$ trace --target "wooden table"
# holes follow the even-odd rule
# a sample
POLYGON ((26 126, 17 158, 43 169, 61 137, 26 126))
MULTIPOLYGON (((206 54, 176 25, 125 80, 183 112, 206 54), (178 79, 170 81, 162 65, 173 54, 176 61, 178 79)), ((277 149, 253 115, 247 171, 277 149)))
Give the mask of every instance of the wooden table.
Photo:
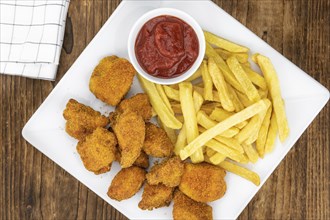
MULTIPOLYGON (((26 142, 21 135, 21 130, 31 116, 63 76, 68 69, 102 26, 120 2, 119 0, 71 0, 65 36, 60 65, 56 81, 52 82, 0 75, 0 148, 0 186, 0 219, 126 219, 126 218, 57 165, 26 142)), ((330 106, 328 103, 254 198, 241 214, 240 219, 330 219, 330 175, 329 166, 330 136, 329 132, 330 118, 330 106)), ((215 0, 217 4, 267 42, 286 57, 328 88, 330 88, 329 56, 330 40, 329 20, 330 0, 215 0)), ((210 22, 214 22, 210 17, 210 22)))

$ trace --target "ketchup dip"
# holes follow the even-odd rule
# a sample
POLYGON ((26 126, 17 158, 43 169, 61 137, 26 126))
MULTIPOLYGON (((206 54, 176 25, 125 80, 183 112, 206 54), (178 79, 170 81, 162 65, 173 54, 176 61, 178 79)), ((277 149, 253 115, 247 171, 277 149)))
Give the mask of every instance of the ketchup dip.
POLYGON ((163 15, 154 18, 146 22, 138 33, 135 44, 135 53, 138 62, 145 72, 152 76, 160 78, 174 78, 184 73, 191 67, 198 57, 199 51, 199 44, 197 36, 195 32, 191 26, 182 20, 176 17, 167 15, 163 15))

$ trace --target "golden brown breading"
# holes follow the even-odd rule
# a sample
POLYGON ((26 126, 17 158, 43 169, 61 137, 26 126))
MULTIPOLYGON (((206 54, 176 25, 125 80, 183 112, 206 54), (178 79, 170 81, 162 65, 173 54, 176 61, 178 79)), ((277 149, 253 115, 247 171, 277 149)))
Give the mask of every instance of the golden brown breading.
POLYGON ((119 58, 115 56, 112 56, 103 58, 95 68, 90 79, 89 87, 91 92, 99 99, 106 103, 110 105, 115 106, 122 100, 129 90, 133 81, 133 76, 134 78, 136 72, 134 68, 130 62, 123 58, 119 58))
POLYGON ((132 167, 121 169, 123 170, 119 171, 113 179, 109 188, 108 191, 107 195, 112 199, 119 201, 131 198, 133 196, 137 193, 142 186, 143 182, 144 182, 145 178, 146 171, 136 166, 132 166, 132 167))
POLYGON ((225 170, 217 166, 203 162, 198 164, 185 163, 185 167, 184 172, 182 176, 180 186, 179 184, 179 189, 188 196, 194 200, 200 202, 211 202, 216 200, 222 197, 226 190, 226 183, 224 179, 226 174, 225 170))
POLYGON ((116 148, 117 141, 113 133, 110 132, 106 129, 100 127, 95 129, 93 133, 87 136, 84 141, 79 141, 77 145, 77 150, 80 155, 84 165, 86 169, 95 173, 96 174, 100 174, 109 171, 111 167, 111 163, 115 160, 115 156, 116 148))
POLYGON ((152 117, 152 108, 147 95, 143 93, 139 93, 132 97, 131 98, 122 100, 118 106, 117 105, 116 111, 121 112, 128 110, 134 111, 140 115, 141 115, 144 120, 147 121, 152 117))
POLYGON ((155 208, 157 208, 169 205, 171 201, 173 196, 173 192, 174 188, 170 187, 168 187, 162 184, 154 185, 150 185, 147 183, 144 188, 143 194, 142 195, 142 199, 139 203, 138 205, 140 209, 145 210, 152 210, 155 208))
POLYGON ((148 155, 161 158, 164 157, 168 157, 172 155, 173 149, 173 145, 171 141, 164 130, 151 123, 146 123, 146 135, 143 147, 143 149, 148 155))
POLYGON ((145 125, 144 121, 142 117, 136 113, 128 110, 120 114, 114 112, 110 114, 110 123, 113 129, 118 141, 120 154, 121 155, 120 162, 122 168, 130 167, 136 160, 139 156, 141 152, 145 137, 145 125))
POLYGON ((139 166, 139 167, 147 169, 149 166, 149 156, 143 151, 142 150, 139 156, 136 160, 133 165, 139 166))
POLYGON ((174 194, 173 216, 173 220, 212 220, 213 218, 212 211, 212 207, 204 203, 194 201, 185 195, 180 191, 176 190, 174 194))
POLYGON ((179 185, 184 171, 184 164, 180 159, 179 157, 174 157, 153 166, 150 171, 147 175, 147 180, 149 184, 154 185, 161 183, 169 187, 174 187, 179 185))
POLYGON ((63 113, 64 118, 67 120, 66 125, 66 132, 71 136, 79 140, 83 140, 87 135, 92 133, 97 127, 105 127, 109 122, 108 118, 100 114, 100 112, 96 111, 90 107, 84 105, 80 103, 73 99, 70 99, 67 104, 65 109, 63 113))

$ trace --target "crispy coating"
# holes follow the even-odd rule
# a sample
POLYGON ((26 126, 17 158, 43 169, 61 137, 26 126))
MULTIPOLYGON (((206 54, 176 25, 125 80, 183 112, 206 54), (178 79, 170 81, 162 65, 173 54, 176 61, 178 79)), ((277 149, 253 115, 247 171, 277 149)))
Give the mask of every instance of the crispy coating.
POLYGON ((63 113, 64 118, 67 120, 66 125, 66 132, 71 136, 79 140, 83 140, 86 136, 90 134, 98 127, 105 127, 109 122, 108 118, 100 114, 100 112, 96 111, 90 107, 84 105, 80 103, 73 99, 70 99, 67 104, 65 109, 63 113))
POLYGON ((159 164, 154 165, 149 172, 146 177, 149 184, 154 185, 161 183, 169 187, 174 187, 179 185, 181 181, 181 178, 184 172, 184 164, 180 159, 179 157, 174 157, 167 160, 166 160, 159 164))
POLYGON ((136 72, 131 63, 123 58, 119 58, 115 56, 112 56, 103 58, 95 68, 90 79, 89 86, 90 90, 97 98, 110 105, 115 106, 122 100, 129 90, 131 86, 136 72))
POLYGON ((185 163, 184 175, 182 175, 181 182, 179 186, 180 190, 192 199, 199 202, 211 202, 216 200, 222 197, 226 190, 226 184, 224 178, 226 174, 225 170, 217 166, 203 162, 204 163, 197 164, 185 163))
POLYGON ((100 174, 109 171, 111 167, 111 163, 115 160, 115 156, 116 148, 117 141, 113 133, 110 132, 106 129, 100 127, 95 129, 93 133, 87 136, 84 141, 79 141, 77 145, 77 150, 81 158, 86 169, 95 173, 96 174, 100 174))
POLYGON ((132 167, 121 169, 123 170, 119 171, 113 179, 109 188, 107 194, 110 198, 115 200, 120 201, 131 198, 133 196, 140 190, 145 179, 145 177, 146 171, 136 166, 130 166, 132 167))
POLYGON ((145 121, 149 121, 152 116, 152 108, 147 95, 143 93, 139 93, 132 97, 131 98, 122 100, 118 106, 117 105, 116 111, 121 112, 125 112, 123 111, 129 110, 133 111, 142 116, 142 117, 145 121))
POLYGON ((120 154, 121 154, 120 163, 122 168, 126 168, 131 166, 136 160, 139 156, 141 152, 143 145, 145 137, 145 124, 143 118, 135 112, 129 110, 120 114, 116 112, 110 113, 110 123, 113 129, 118 141, 120 154))
POLYGON ((147 183, 144 188, 143 194, 142 195, 142 199, 139 203, 138 205, 140 209, 145 210, 152 210, 155 208, 157 208, 169 205, 171 201, 173 196, 173 192, 174 188, 165 186, 166 185, 161 184, 155 185, 151 185, 147 183))
POLYGON ((172 155, 174 146, 164 130, 151 123, 146 123, 146 134, 145 141, 143 146, 143 150, 150 156, 162 158, 163 157, 168 157, 172 155))
POLYGON ((174 194, 173 216, 173 220, 212 220, 213 218, 212 211, 212 207, 204 203, 194 201, 182 193, 181 191, 177 190, 174 194))
POLYGON ((139 156, 136 160, 133 165, 139 166, 139 167, 147 169, 149 166, 149 156, 143 151, 142 150, 139 156))

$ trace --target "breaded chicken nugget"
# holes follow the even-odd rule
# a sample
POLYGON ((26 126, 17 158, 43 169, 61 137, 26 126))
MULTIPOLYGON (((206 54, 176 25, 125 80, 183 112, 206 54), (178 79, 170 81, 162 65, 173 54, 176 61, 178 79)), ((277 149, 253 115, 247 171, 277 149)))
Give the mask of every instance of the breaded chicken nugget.
POLYGON ((204 203, 194 201, 185 195, 180 191, 176 190, 174 194, 173 216, 173 220, 212 220, 213 218, 212 211, 212 207, 204 203))
POLYGON ((77 145, 77 150, 81 158, 86 169, 95 173, 96 174, 100 174, 109 171, 111 167, 111 163, 115 160, 115 156, 117 141, 113 133, 110 132, 106 129, 99 127, 95 129, 93 133, 87 136, 84 141, 79 141, 77 145))
POLYGON ((115 106, 120 102, 130 89, 134 77, 136 72, 134 68, 130 62, 123 58, 117 58, 116 56, 104 57, 95 68, 90 79, 89 87, 91 92, 99 99, 106 103, 110 105, 115 106))
POLYGON ((143 151, 142 150, 139 156, 135 161, 133 165, 143 168, 147 169, 149 166, 149 156, 143 151))
POLYGON ((109 119, 106 117, 101 115, 101 113, 91 108, 80 103, 73 99, 70 99, 67 104, 65 109, 63 113, 64 118, 67 120, 66 125, 66 132, 71 136, 79 140, 83 140, 87 135, 92 133, 97 127, 105 127, 109 123, 109 119))
POLYGON ((132 167, 121 169, 123 170, 119 171, 113 179, 109 188, 108 191, 107 195, 112 199, 119 201, 131 198, 133 196, 137 193, 142 186, 143 182, 144 182, 145 178, 146 171, 136 166, 132 166, 132 167))
POLYGON ((118 106, 117 105, 116 111, 121 112, 125 112, 123 111, 129 110, 133 111, 142 116, 142 118, 146 121, 150 120, 150 119, 152 116, 152 108, 147 95, 143 93, 139 93, 132 97, 131 98, 122 100, 118 106))
POLYGON ((174 157, 153 166, 150 171, 147 175, 147 180, 149 184, 154 185, 161 183, 169 187, 174 187, 179 185, 184 171, 184 164, 180 159, 179 157, 174 157))
POLYGON ((171 156, 173 151, 173 145, 171 141, 164 130, 151 123, 146 123, 146 135, 143 147, 143 149, 146 153, 147 154, 154 157, 159 157, 159 158, 171 156))
POLYGON ((140 209, 145 210, 152 210, 155 208, 157 208, 169 205, 172 199, 173 192, 174 188, 170 187, 168 187, 162 184, 154 185, 150 185, 147 183, 144 188, 143 194, 142 195, 142 199, 139 203, 138 205, 140 209))
POLYGON ((181 181, 179 188, 181 191, 192 199, 199 202, 211 202, 216 200, 222 197, 226 190, 226 183, 224 179, 226 174, 225 170, 217 166, 203 162, 198 164, 185 163, 185 167, 184 172, 182 176, 181 181))
POLYGON ((136 160, 139 156, 141 152, 145 137, 145 124, 143 118, 135 112, 128 110, 120 114, 114 112, 110 114, 110 123, 113 129, 118 141, 120 154, 121 155, 120 162, 122 168, 126 168, 131 166, 136 160))

